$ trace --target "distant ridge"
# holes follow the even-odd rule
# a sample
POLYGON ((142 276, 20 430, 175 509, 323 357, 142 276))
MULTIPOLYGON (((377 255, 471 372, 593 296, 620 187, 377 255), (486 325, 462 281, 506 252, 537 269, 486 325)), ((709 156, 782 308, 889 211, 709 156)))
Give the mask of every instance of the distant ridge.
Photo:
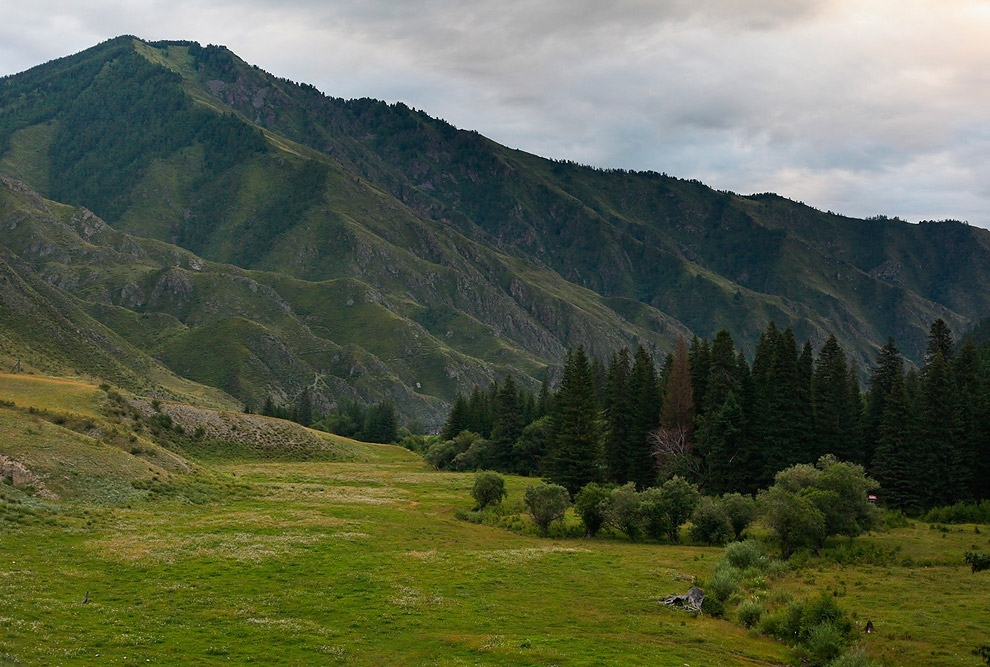
MULTIPOLYGON (((0 189, 0 237, 17 277, 29 272, 100 325, 85 328, 116 336, 148 364, 219 389, 251 406, 270 396, 288 402, 309 386, 321 408, 342 400, 395 400, 404 416, 437 425, 455 396, 511 372, 530 388, 554 373, 568 347, 583 344, 597 357, 637 343, 663 354, 680 334, 710 337, 724 327, 748 350, 771 319, 818 346, 833 332, 864 369, 889 335, 912 360, 920 360, 928 327, 939 316, 957 333, 990 314, 990 232, 955 221, 914 225, 887 219, 858 220, 819 211, 772 194, 743 197, 661 174, 590 168, 515 151, 400 104, 332 98, 310 86, 272 77, 222 47, 177 41, 148 43, 127 35, 0 80, 0 172, 8 175, 0 189), (83 223, 79 206, 97 215, 83 223)), ((138 385, 144 370, 105 362, 98 367, 138 385)), ((9 309, 3 323, 9 339, 24 323, 9 309)), ((44 356, 67 358, 53 342, 44 356)))

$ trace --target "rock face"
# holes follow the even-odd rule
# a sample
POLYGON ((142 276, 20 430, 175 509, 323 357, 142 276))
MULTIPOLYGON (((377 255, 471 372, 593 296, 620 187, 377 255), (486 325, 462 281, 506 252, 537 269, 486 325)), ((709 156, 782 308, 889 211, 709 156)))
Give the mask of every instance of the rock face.
POLYGON ((48 490, 38 476, 19 462, 0 453, 0 480, 17 488, 34 487, 36 495, 43 498, 53 500, 57 499, 57 495, 48 490))

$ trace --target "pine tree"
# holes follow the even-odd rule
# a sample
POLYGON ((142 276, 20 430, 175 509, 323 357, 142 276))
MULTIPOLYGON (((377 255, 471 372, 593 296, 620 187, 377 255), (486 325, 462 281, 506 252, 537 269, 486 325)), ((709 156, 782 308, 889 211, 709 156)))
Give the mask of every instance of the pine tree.
POLYGON ((970 496, 977 500, 990 498, 990 399, 985 372, 990 370, 984 363, 979 351, 971 338, 967 337, 960 348, 954 364, 954 369, 959 396, 964 399, 961 408, 962 447, 966 465, 972 470, 970 496))
POLYGON ((489 439, 491 444, 493 465, 497 470, 508 471, 514 469, 512 458, 513 445, 519 437, 525 425, 523 418, 523 407, 520 393, 511 374, 505 378, 503 385, 497 392, 495 396, 493 410, 493 423, 491 435, 489 439))
POLYGON ((634 398, 630 389, 631 368, 627 349, 623 348, 612 357, 608 370, 604 403, 605 416, 608 430, 605 445, 605 453, 607 476, 608 480, 621 485, 628 481, 630 449, 635 418, 634 409, 634 398))
POLYGON ((301 393, 296 406, 296 416, 295 421, 304 426, 310 426, 313 421, 312 401, 309 388, 305 387, 301 393))
POLYGON ((555 397, 551 418, 552 450, 549 463, 549 473, 551 481, 565 487, 572 495, 589 482, 598 481, 601 467, 600 433, 594 387, 590 366, 583 345, 574 350, 569 350, 560 388, 555 397))
POLYGON ((858 387, 856 397, 852 396, 849 370, 844 352, 832 334, 819 353, 812 379, 812 396, 814 421, 815 446, 810 460, 817 460, 821 455, 832 454, 841 460, 862 463, 859 459, 860 449, 855 439, 858 429, 858 387))
POLYGON ((660 384, 652 355, 640 344, 635 353, 629 384, 629 392, 632 399, 633 419, 629 434, 628 447, 627 480, 635 483, 638 488, 642 489, 655 484, 657 477, 656 461, 652 452, 652 444, 649 439, 650 434, 659 426, 659 418, 662 400, 660 384))
POLYGON ((875 363, 870 372, 869 387, 866 397, 866 405, 863 423, 864 446, 865 450, 863 456, 865 465, 870 466, 877 445, 887 398, 892 390, 895 378, 900 378, 903 383, 903 359, 891 336, 886 345, 880 349, 875 363))
POLYGON ((922 382, 922 395, 920 431, 922 439, 926 444, 926 501, 928 506, 948 505, 968 498, 972 470, 965 465, 965 456, 960 446, 962 439, 959 399, 951 366, 942 354, 941 349, 936 349, 934 356, 925 367, 922 382))
POLYGON ((469 414, 468 401, 459 393, 444 425, 440 436, 442 441, 452 440, 460 433, 465 430, 469 430, 469 414))
POLYGON ((706 404, 707 385, 710 372, 711 350, 707 339, 694 336, 691 343, 687 360, 690 371, 690 377, 696 414, 703 415, 706 404))
POLYGON ((941 353, 943 359, 947 362, 951 362, 954 355, 954 345, 951 331, 943 319, 938 318, 932 325, 928 336, 925 357, 925 365, 928 366, 934 359, 937 353, 941 353))
POLYGON ((880 483, 880 496, 885 506, 908 511, 918 511, 925 503, 924 477, 925 469, 924 455, 917 433, 915 412, 908 394, 905 379, 900 372, 888 374, 884 379, 890 383, 885 395, 882 412, 879 419, 876 446, 870 474, 880 483))

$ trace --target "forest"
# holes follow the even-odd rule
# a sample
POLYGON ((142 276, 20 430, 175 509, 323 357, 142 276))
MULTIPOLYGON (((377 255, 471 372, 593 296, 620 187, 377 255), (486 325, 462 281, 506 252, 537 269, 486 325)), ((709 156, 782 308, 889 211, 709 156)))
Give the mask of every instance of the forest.
POLYGON ((990 344, 978 345, 971 336, 956 344, 946 323, 939 319, 930 328, 924 365, 910 368, 892 338, 879 351, 862 390, 859 370, 832 336, 816 352, 808 340, 799 346, 790 328, 780 331, 772 321, 761 335, 751 364, 726 330, 719 331, 713 339, 683 339, 659 366, 645 349, 619 350, 606 362, 589 358, 582 346, 569 351, 559 387, 552 393, 545 383, 538 396, 519 388, 511 375, 486 390, 478 388, 456 401, 438 439, 421 443, 426 460, 441 470, 488 470, 542 477, 576 495, 586 484, 634 485, 640 492, 679 477, 709 496, 734 493, 751 494, 771 486, 778 472, 798 464, 816 464, 824 455, 862 467, 878 485, 872 492, 882 506, 913 514, 953 504, 990 498, 990 451, 990 344))

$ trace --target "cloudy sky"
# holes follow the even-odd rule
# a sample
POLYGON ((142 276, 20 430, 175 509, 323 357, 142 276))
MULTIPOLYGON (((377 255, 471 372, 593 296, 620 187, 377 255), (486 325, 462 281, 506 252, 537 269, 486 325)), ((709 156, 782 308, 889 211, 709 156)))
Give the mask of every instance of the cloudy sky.
POLYGON ((0 26, 0 75, 15 73, 123 33, 150 39, 186 39, 226 45, 247 61, 277 75, 312 84, 329 95, 397 100, 508 145, 541 155, 605 167, 655 170, 741 193, 773 191, 819 208, 860 217, 881 214, 912 220, 956 218, 990 228, 990 0, 482 0, 74 0, 6 1, 0 26))

